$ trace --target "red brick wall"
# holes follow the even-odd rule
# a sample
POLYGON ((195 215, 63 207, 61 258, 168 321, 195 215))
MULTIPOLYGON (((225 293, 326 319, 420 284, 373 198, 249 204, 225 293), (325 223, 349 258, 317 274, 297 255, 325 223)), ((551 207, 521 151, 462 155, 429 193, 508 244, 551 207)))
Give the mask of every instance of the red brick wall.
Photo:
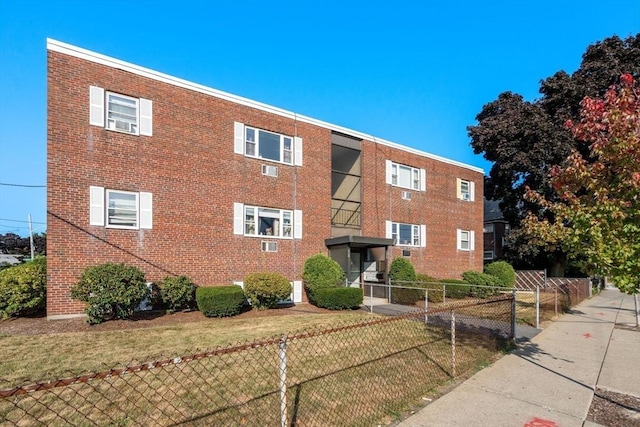
MULTIPOLYGON (((248 272, 276 271, 293 280, 299 280, 304 260, 317 252, 328 253, 323 241, 331 235, 331 131, 326 129, 53 51, 48 51, 48 169, 47 173, 48 245, 48 316, 61 316, 82 313, 83 305, 69 298, 69 289, 85 267, 111 261, 136 265, 144 271, 148 280, 155 281, 172 274, 186 274, 198 285, 220 285, 243 279, 248 272), (153 100, 153 137, 128 135, 89 125, 89 85, 130 96, 153 100), (146 230, 121 230, 89 225, 89 189, 91 185, 118 190, 151 192, 153 196, 153 228, 146 230), (303 239, 297 240, 279 239, 277 253, 260 252, 261 239, 233 235, 233 202, 303 211, 303 239), (275 178, 261 175, 261 161, 233 153, 234 121, 275 132, 303 138, 303 167, 278 164, 279 176, 275 178)), ((364 220, 363 235, 385 237, 384 220, 428 224, 427 248, 412 250, 411 259, 418 271, 441 277, 452 277, 467 269, 482 267, 482 177, 479 173, 369 142, 363 144, 364 220), (400 199, 400 190, 385 185, 385 159, 427 169, 427 191, 408 202, 400 199), (462 253, 456 252, 456 227, 475 229, 477 251, 462 253), (456 177, 476 181, 476 202, 470 203, 456 200, 456 177)))

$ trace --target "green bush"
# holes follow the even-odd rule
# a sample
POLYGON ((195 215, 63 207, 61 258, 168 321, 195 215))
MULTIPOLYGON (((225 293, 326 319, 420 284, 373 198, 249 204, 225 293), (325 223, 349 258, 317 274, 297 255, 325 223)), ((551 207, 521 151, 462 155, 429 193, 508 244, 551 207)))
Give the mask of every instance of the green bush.
POLYGON ((227 286, 201 287, 196 287, 196 300, 198 309, 207 317, 222 317, 233 316, 239 314, 245 301, 245 297, 244 292, 240 286, 233 285, 227 286))
POLYGON ((439 282, 445 284, 445 297, 453 299, 462 299, 466 297, 471 295, 471 287, 466 281, 457 279, 443 279, 439 282))
POLYGON ((163 279, 163 281, 159 283, 160 294, 162 301, 166 306, 168 312, 175 312, 175 311, 192 307, 195 295, 196 286, 194 284, 187 276, 182 275, 180 276, 169 276, 163 279))
POLYGON ((309 298, 310 302, 315 303, 315 292, 320 289, 331 288, 335 288, 342 285, 344 281, 344 272, 338 263, 334 260, 323 254, 319 254, 309 257, 305 262, 302 275, 309 298))
POLYGON ((415 270, 413 266, 410 261, 405 258, 400 257, 394 259, 391 264, 389 271, 389 277, 391 281, 405 282, 416 282, 416 275, 415 270))
POLYGON ((46 258, 41 257, 29 262, 4 269, 0 273, 0 317, 4 318, 23 315, 31 315, 42 312, 45 308, 46 304, 46 258))
POLYGON ((434 303, 443 301, 443 287, 439 280, 428 275, 424 274, 417 274, 417 279, 420 287, 424 287, 428 291, 427 296, 429 302, 434 302, 434 303))
POLYGON ((355 309, 360 307, 363 301, 363 292, 361 288, 343 287, 338 288, 326 288, 317 290, 316 295, 318 307, 326 308, 332 310, 336 310, 355 309))
POLYGON ((245 294, 249 300, 253 307, 260 309, 269 308, 273 308, 277 305, 279 301, 288 299, 292 291, 292 287, 289 281, 283 276, 277 273, 255 273, 247 275, 244 282, 245 294))
POLYGON ((71 297, 87 304, 85 311, 88 317, 88 323, 95 324, 115 318, 129 318, 142 301, 150 295, 145 280, 144 273, 136 267, 123 264, 106 263, 86 268, 81 275, 79 282, 71 287, 71 297))
POLYGON ((498 277, 483 273, 474 271, 467 271, 462 274, 465 281, 472 285, 471 292, 473 296, 480 298, 485 298, 498 293, 498 290, 490 287, 497 287, 502 286, 502 283, 498 277))
POLYGON ((486 265, 484 268, 484 273, 492 275, 498 277, 501 281, 503 286, 509 288, 514 288, 516 281, 516 274, 514 269, 508 262, 504 261, 496 261, 486 265))

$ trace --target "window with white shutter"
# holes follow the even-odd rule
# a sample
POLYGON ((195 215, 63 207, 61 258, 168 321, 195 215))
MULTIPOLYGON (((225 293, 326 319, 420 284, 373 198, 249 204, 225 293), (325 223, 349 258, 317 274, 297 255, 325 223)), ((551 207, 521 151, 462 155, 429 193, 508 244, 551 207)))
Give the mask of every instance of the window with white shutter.
POLYGON ((153 120, 153 104, 151 100, 133 97, 117 93, 106 91, 102 88, 95 86, 90 86, 90 124, 96 126, 104 127, 109 130, 136 135, 152 136, 153 120))
POLYGON ((90 195, 90 225, 105 226, 109 228, 132 229, 151 229, 153 224, 153 197, 152 193, 146 192, 134 192, 110 189, 106 189, 102 187, 91 186, 89 191, 90 195))

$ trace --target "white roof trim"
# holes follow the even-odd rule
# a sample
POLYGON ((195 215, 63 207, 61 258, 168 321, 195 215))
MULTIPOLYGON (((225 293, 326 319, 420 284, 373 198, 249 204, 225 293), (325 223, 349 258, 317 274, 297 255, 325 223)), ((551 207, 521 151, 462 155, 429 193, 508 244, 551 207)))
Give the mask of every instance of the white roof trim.
POLYGON ((47 49, 92 62, 119 69, 138 75, 169 84, 198 92, 267 112, 353 136, 421 156, 429 158, 484 174, 483 169, 432 154, 396 143, 375 137, 371 135, 305 116, 269 105, 201 85, 133 64, 55 40, 47 37, 47 49))

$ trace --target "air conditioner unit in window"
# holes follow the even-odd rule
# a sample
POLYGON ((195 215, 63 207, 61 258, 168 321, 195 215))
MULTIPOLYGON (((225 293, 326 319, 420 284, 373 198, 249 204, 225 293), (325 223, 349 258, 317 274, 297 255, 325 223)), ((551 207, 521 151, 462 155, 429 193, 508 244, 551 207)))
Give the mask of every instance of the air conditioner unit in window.
POLYGON ((463 193, 462 196, 462 200, 469 201, 470 199, 470 194, 468 193, 463 193))
POLYGON ((279 176, 278 175, 278 169, 276 166, 268 165, 264 165, 263 163, 262 168, 262 174, 265 175, 275 177, 279 176))
POLYGON ((108 126, 110 129, 131 133, 135 133, 135 125, 129 122, 124 121, 120 120, 119 120, 112 119, 108 120, 108 126))
POLYGON ((261 244, 261 250, 264 252, 277 252, 277 242, 269 241, 262 241, 261 244))
POLYGON ((403 191, 402 194, 402 199, 409 200, 411 200, 412 196, 411 192, 407 191, 403 191))

